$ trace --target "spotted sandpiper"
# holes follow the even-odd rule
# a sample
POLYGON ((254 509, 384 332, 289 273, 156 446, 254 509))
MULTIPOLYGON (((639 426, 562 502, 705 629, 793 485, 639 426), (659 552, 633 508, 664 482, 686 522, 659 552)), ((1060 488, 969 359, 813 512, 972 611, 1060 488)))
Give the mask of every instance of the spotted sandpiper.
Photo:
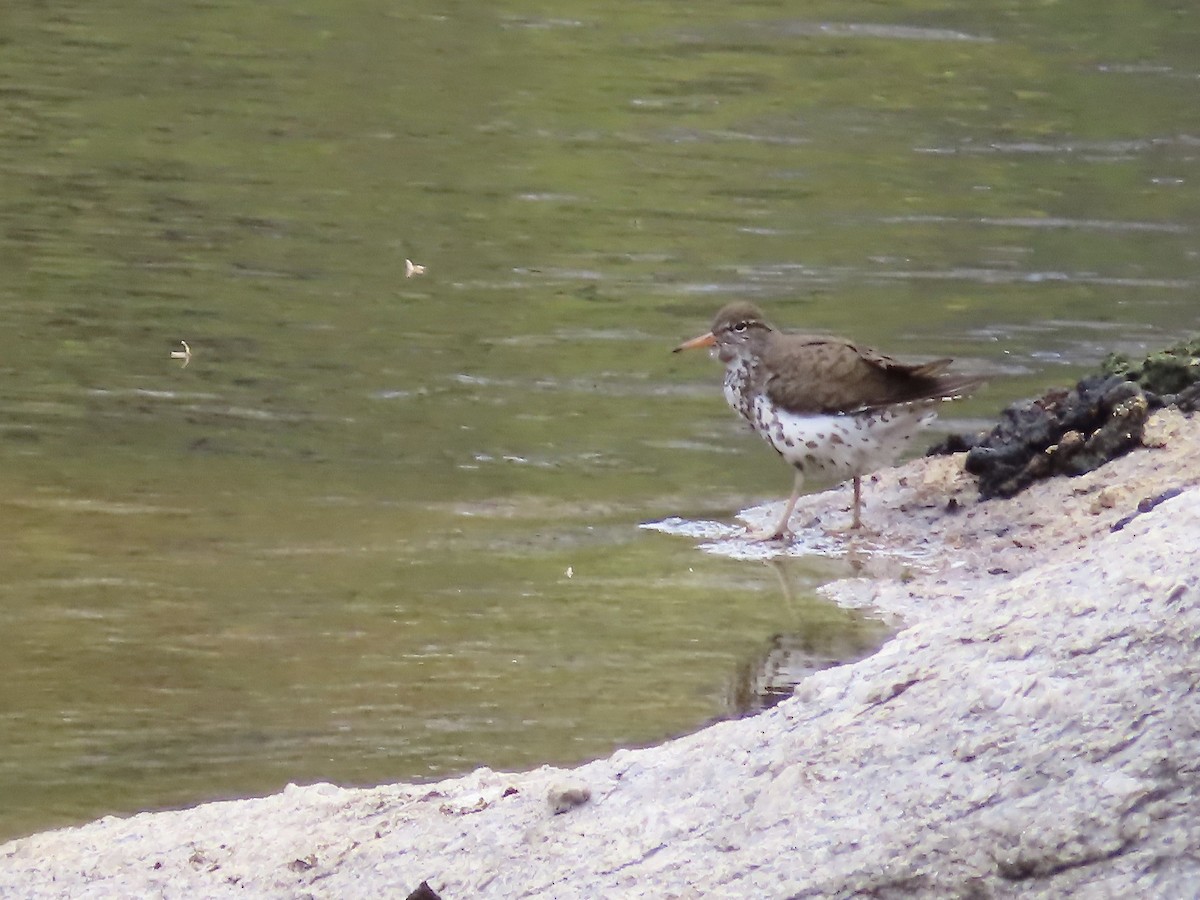
POLYGON ((875 351, 838 338, 780 332, 766 322, 761 311, 753 303, 734 302, 719 310, 709 332, 675 347, 675 351, 706 347, 725 364, 724 394, 728 404, 796 470, 794 487, 779 524, 767 539, 781 539, 790 535, 787 525, 808 473, 853 478, 854 500, 852 529, 861 529, 861 476, 894 463, 918 430, 933 422, 939 402, 960 396, 983 381, 980 377, 947 373, 951 358, 916 364, 903 363, 875 351))

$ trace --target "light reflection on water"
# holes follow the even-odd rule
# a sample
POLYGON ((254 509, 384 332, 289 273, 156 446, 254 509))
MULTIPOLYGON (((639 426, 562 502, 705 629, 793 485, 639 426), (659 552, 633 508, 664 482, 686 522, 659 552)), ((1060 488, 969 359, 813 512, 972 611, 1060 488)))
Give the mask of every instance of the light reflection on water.
POLYGON ((839 6, 809 20, 743 20, 745 8, 701 3, 682 24, 675 8, 647 2, 616 19, 571 7, 559 18, 425 6, 404 17, 312 0, 285 8, 174 7, 151 25, 127 3, 16 10, 4 58, 0 161, 9 177, 0 204, 0 511, 0 619, 6 642, 0 669, 0 836, 115 812, 271 791, 291 781, 375 782, 585 759, 756 707, 749 685, 865 653, 887 632, 868 618, 812 600, 812 587, 843 572, 826 560, 795 561, 784 584, 757 563, 698 554, 694 538, 649 533, 642 522, 729 523, 737 510, 787 492, 787 472, 724 409, 716 365, 669 354, 731 296, 759 299, 779 324, 848 334, 901 355, 956 356, 994 381, 950 415, 978 423, 1010 399, 1068 379, 1110 350, 1162 345, 1197 326, 1193 83, 1185 77, 1196 28, 1189 19, 1130 10, 1131 30, 1107 40, 1058 9, 907 10, 905 21, 879 22, 880 9, 839 6), (169 356, 185 338, 194 353, 185 369, 169 356), (405 279, 405 257, 428 266, 425 275, 405 279))

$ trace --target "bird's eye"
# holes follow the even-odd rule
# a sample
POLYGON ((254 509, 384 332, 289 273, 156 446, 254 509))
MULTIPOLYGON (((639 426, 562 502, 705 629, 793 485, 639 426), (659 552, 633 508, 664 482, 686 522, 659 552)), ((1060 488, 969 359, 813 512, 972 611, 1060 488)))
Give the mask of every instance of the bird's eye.
POLYGON ((748 327, 748 323, 744 321, 740 321, 734 325, 734 331, 738 333, 744 333, 748 327))

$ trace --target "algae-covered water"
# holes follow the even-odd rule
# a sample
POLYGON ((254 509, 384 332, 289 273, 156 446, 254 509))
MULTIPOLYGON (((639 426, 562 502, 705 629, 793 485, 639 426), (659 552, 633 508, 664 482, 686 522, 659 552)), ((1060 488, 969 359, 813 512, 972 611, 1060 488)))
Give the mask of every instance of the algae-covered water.
POLYGON ((724 407, 715 363, 668 353, 732 297, 754 298, 782 325, 847 333, 899 355, 952 356, 994 378, 952 414, 970 424, 1014 398, 1069 379, 1110 350, 1164 345, 1197 328, 1198 12, 1178 5, 1066 3, 628 3, 136 2, 16 2, 0 12, 0 838, 97 816, 276 790, 292 780, 367 783, 583 760, 753 708, 754 663, 784 644, 828 662, 870 652, 885 626, 813 599, 812 587, 846 571, 837 561, 796 562, 785 572, 697 553, 692 542, 637 527, 665 517, 720 519, 789 491, 790 474, 724 407), (406 279, 406 257, 428 271, 406 279), (186 339, 191 361, 170 358, 186 339))

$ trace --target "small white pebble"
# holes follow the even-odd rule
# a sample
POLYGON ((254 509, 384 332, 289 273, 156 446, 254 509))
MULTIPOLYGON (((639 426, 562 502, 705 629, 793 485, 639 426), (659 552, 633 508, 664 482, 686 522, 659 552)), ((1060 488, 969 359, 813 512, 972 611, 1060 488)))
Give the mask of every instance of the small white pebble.
POLYGON ((581 781, 570 780, 556 783, 551 786, 547 795, 547 800, 552 812, 556 815, 563 813, 588 802, 591 797, 591 789, 581 781))

